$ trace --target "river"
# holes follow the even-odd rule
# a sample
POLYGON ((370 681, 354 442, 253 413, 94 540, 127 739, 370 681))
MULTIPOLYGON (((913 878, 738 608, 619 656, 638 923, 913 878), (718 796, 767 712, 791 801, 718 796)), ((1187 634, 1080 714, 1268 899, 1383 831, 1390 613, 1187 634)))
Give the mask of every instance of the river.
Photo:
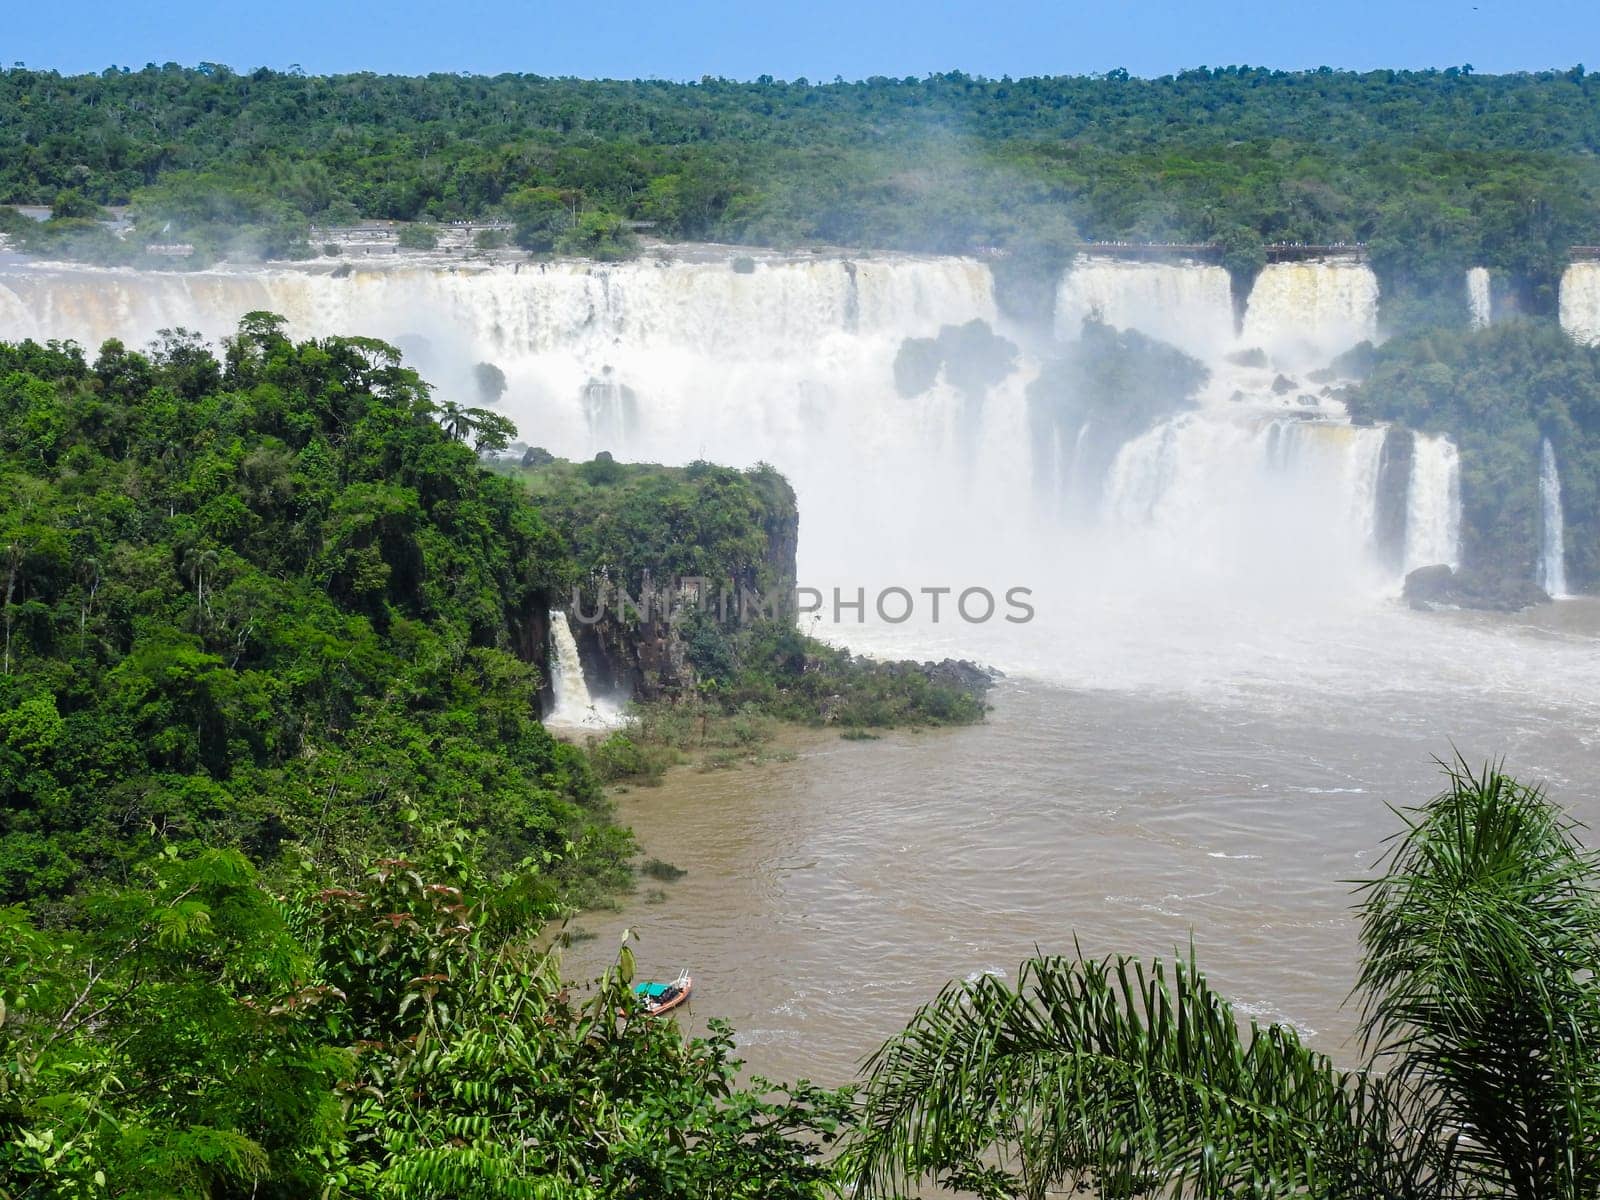
POLYGON ((1383 621, 1410 627, 1434 667, 1418 677, 1389 656, 1369 659, 1367 683, 1341 691, 1302 689, 1287 674, 1278 693, 1156 694, 1145 688, 1073 688, 1019 678, 1001 683, 989 719, 978 728, 893 734, 865 743, 820 735, 802 742, 793 761, 708 773, 680 769, 660 788, 629 791, 618 804, 648 853, 688 871, 674 883, 648 881, 618 913, 586 913, 575 925, 596 937, 568 951, 568 968, 578 976, 598 969, 630 927, 642 971, 666 977, 687 966, 697 981, 687 1025, 699 1031, 711 1015, 731 1020, 750 1071, 770 1077, 846 1083, 866 1055, 948 981, 986 970, 1008 973, 1035 949, 1070 954, 1076 937, 1089 953, 1173 954, 1193 946, 1213 981, 1249 1016, 1292 1023, 1337 1060, 1355 1061, 1355 1010, 1345 1002, 1355 977, 1358 948, 1350 881, 1366 878, 1400 820, 1390 809, 1424 801, 1441 783, 1433 756, 1500 757, 1523 779, 1543 781, 1579 820, 1600 823, 1600 603, 1576 600, 1517 617, 1381 611, 1383 621), (1546 696, 1509 682, 1544 668, 1556 676, 1546 696))

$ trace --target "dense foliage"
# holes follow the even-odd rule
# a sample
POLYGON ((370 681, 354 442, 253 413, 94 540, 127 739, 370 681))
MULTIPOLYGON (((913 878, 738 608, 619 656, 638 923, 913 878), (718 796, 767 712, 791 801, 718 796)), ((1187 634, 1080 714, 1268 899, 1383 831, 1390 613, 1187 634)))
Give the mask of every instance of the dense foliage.
MULTIPOLYGON (((514 219, 524 247, 618 252, 618 218, 648 221, 666 236, 782 244, 809 241, 946 251, 1008 246, 1024 266, 1056 258, 1073 237, 1217 240, 1236 269, 1259 264, 1262 241, 1368 241, 1388 295, 1456 287, 1461 269, 1476 263, 1504 269, 1531 306, 1552 307, 1556 274, 1570 243, 1600 243, 1600 82, 1582 70, 1481 77, 1467 67, 1443 71, 1289 72, 1239 66, 1141 80, 1116 69, 1099 76, 991 80, 955 73, 854 83, 595 81, 518 76, 335 76, 168 65, 71 77, 18 67, 0 73, 0 200, 51 204, 68 189, 103 204, 137 202, 147 228, 280 254, 302 245, 307 222, 340 223, 362 217, 445 220, 495 213, 514 219)), ((53 237, 93 237, 76 216, 53 237)))
POLYGON ((405 847, 407 811, 496 830, 493 858, 610 871, 626 845, 606 824, 603 801, 580 753, 555 741, 537 721, 544 613, 573 570, 563 544, 513 482, 483 472, 459 437, 502 438, 493 415, 439 409, 393 347, 359 337, 290 343, 275 316, 252 314, 218 359, 191 339, 171 333, 147 356, 109 342, 91 363, 73 345, 0 345, 0 897, 36 900, 64 894, 89 876, 118 875, 165 844, 232 845, 268 862, 286 842, 356 853, 405 847))
MULTIPOLYGON (((764 464, 743 472, 698 461, 683 468, 617 463, 606 454, 577 465, 554 459, 517 470, 548 521, 569 540, 580 574, 573 607, 609 618, 579 632, 579 640, 616 641, 616 628, 649 627, 645 642, 660 638, 681 649, 687 677, 666 687, 676 698, 708 702, 724 712, 753 714, 806 724, 835 723, 848 727, 967 723, 982 719, 985 680, 979 672, 940 672, 918 664, 872 661, 804 635, 796 628, 795 559, 799 518, 792 489, 778 472, 764 464), (646 590, 673 596, 672 619, 663 622, 660 608, 641 612, 620 603, 620 593, 642 602, 646 590), (694 580, 695 593, 679 589, 694 580)), ((626 749, 613 739, 607 754, 626 749)))
POLYGON ((1449 434, 1461 451, 1463 561, 1470 570, 1524 580, 1535 578, 1535 557, 1541 542, 1539 480, 1541 440, 1551 439, 1561 476, 1568 578, 1572 588, 1590 590, 1600 587, 1600 348, 1577 344, 1550 321, 1511 321, 1477 331, 1436 328, 1391 340, 1376 351, 1369 379, 1348 398, 1352 414, 1358 418, 1395 421, 1423 432, 1449 434))
POLYGON ((414 860, 383 859, 348 887, 320 887, 318 864, 307 862, 282 895, 269 894, 237 851, 167 856, 133 886, 93 893, 81 902, 87 921, 68 933, 33 928, 17 910, 0 910, 0 1192, 8 1196, 390 1200, 561 1200, 816 1197, 827 1168, 812 1158, 845 1113, 845 1099, 801 1085, 785 1094, 757 1080, 741 1091, 727 1029, 714 1022, 709 1039, 685 1040, 674 1023, 646 1016, 632 991, 630 952, 580 1001, 561 985, 558 960, 528 940, 554 912, 524 872, 489 877, 476 867, 481 847, 451 829, 436 830, 414 860))
POLYGON ((635 596, 648 576, 664 587, 679 579, 706 578, 716 589, 741 587, 769 592, 792 587, 798 513, 793 489, 775 469, 765 464, 744 472, 699 461, 682 468, 618 462, 605 453, 585 464, 552 460, 521 468, 516 473, 535 498, 544 517, 568 539, 577 568, 578 580, 591 595, 601 586, 626 588, 635 596))
POLYGON ((847 1155, 847 1175, 861 1197, 902 1195, 902 1185, 929 1178, 992 1198, 1042 1197, 1067 1184, 1105 1196, 1392 1198, 1433 1200, 1510 1195, 1522 1200, 1580 1200, 1600 1188, 1600 863, 1576 841, 1571 823, 1544 795, 1489 767, 1474 773, 1457 763, 1441 796, 1413 812, 1361 901, 1366 1066, 1341 1072, 1284 1025, 1246 1025, 1190 961, 1149 967, 1129 959, 1036 958, 1022 965, 1016 984, 991 976, 949 986, 870 1061, 858 1132, 847 1155))

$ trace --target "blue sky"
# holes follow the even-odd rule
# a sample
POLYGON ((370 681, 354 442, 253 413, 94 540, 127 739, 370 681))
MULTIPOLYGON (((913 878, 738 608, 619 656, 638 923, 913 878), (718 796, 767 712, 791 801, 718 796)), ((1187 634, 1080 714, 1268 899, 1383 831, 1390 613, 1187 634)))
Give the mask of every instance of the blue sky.
POLYGON ((309 73, 364 69, 401 73, 518 71, 591 77, 694 79, 704 75, 825 79, 962 70, 991 75, 1086 73, 1121 67, 1139 75, 1159 75, 1192 66, 1243 63, 1287 68, 1473 65, 1480 73, 1568 66, 1580 61, 1600 69, 1600 4, 1592 0, 1397 0, 1172 2, 1168 0, 1027 0, 1011 3, 826 0, 767 4, 724 0, 532 3, 525 0, 415 0, 231 3, 209 0, 77 0, 63 8, 30 0, 7 0, 0 24, 0 61, 74 72, 149 63, 219 61, 240 69, 300 65, 309 73))

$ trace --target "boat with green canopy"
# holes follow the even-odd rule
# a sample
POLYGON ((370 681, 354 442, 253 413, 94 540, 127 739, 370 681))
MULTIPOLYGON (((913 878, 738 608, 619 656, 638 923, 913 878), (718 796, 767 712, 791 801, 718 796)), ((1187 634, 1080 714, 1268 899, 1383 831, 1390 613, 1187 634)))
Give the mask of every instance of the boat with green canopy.
POLYGON ((692 989, 692 979, 686 969, 671 983, 645 982, 636 985, 634 991, 641 999, 648 1013, 653 1016, 662 1015, 675 1009, 687 1001, 692 989))

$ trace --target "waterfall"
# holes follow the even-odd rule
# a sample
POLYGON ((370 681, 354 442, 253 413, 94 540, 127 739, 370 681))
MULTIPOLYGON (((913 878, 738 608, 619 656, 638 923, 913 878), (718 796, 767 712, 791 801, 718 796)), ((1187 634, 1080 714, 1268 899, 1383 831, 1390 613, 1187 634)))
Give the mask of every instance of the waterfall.
POLYGON ((1249 295, 1241 339, 1247 345, 1260 347, 1284 361, 1322 362, 1360 342, 1376 338, 1378 289, 1377 277, 1365 263, 1352 259, 1268 264, 1260 273, 1249 295))
POLYGON ((1460 469, 1458 448, 1446 437, 1417 435, 1414 444, 1410 482, 1407 489, 1404 570, 1408 572, 1422 566, 1445 563, 1453 568, 1459 567, 1460 507, 1460 469))
MULTIPOLYGON (((1109 603, 1131 638, 1204 611, 1227 623, 1249 604, 1256 620, 1304 621, 1317 604, 1359 604, 1392 591, 1400 558, 1454 561, 1457 517, 1452 446, 1428 444, 1409 488, 1391 466, 1390 531, 1378 528, 1385 430, 1350 426, 1330 360, 1376 329, 1377 281, 1353 258, 1269 265, 1256 281, 1239 331, 1227 272, 1213 264, 1077 259, 1057 284, 1059 339, 1075 339, 1086 315, 1178 345, 1210 372, 1190 410, 1148 426, 1105 403, 1035 410, 1027 390, 1062 345, 1039 345, 1000 319, 988 266, 972 258, 894 255, 854 258, 753 252, 754 270, 736 270, 726 249, 686 246, 633 262, 371 267, 350 256, 337 276, 331 263, 177 273, 34 266, 0 268, 0 339, 72 337, 91 349, 110 336, 137 347, 164 328, 187 327, 215 340, 254 309, 282 313, 293 337, 364 334, 397 343, 441 397, 480 403, 473 366, 494 363, 508 384, 494 407, 517 424, 522 442, 581 460, 601 451, 673 465, 703 459, 743 468, 770 461, 793 482, 804 518, 798 565, 802 584, 825 591, 1026 586, 1055 596, 1034 630, 1008 626, 993 661, 1027 670, 1029 654, 1078 663, 1109 603), (904 341, 978 319, 1020 345, 1013 373, 976 396, 941 381, 919 396, 900 395, 893 365, 904 341), (1071 652, 1041 635, 1072 626, 1071 652), (1396 545, 1404 487, 1405 554, 1396 545), (1389 560, 1374 550, 1388 536, 1389 560)), ((567 621, 552 615, 551 652, 561 717, 590 712, 567 621)), ((964 638, 990 633, 947 621, 932 636, 907 625, 902 653, 978 653, 964 638)), ((846 616, 824 631, 857 648, 883 647, 846 616)))
POLYGON ((1213 265, 1152 263, 1088 257, 1076 261, 1064 274, 1057 293, 1056 324, 1058 335, 1067 339, 1076 336, 1084 318, 1093 317, 1118 328, 1130 328, 1172 344, 1197 357, 1205 357, 1234 338, 1229 275, 1223 268, 1213 265))
POLYGON ((1538 575, 1539 585, 1554 599, 1568 595, 1565 568, 1564 523, 1560 480, 1554 450, 1549 437, 1542 440, 1540 462, 1541 539, 1541 551, 1538 575))
POLYGON ((519 270, 483 267, 356 269, 341 277, 323 269, 271 267, 168 274, 89 269, 18 273, 0 286, 0 334, 6 337, 72 334, 92 349, 108 336, 143 345, 164 328, 187 327, 213 339, 231 333, 243 314, 264 309, 286 316, 292 336, 303 337, 360 329, 390 339, 421 333, 438 348, 469 347, 481 353, 603 352, 619 344, 671 350, 685 347, 802 352, 845 332, 892 334, 995 315, 988 269, 973 260, 952 258, 846 261, 835 259, 763 262, 749 275, 731 270, 727 262, 531 263, 519 270))
POLYGON ((1369 553, 1374 539, 1379 466, 1386 433, 1381 429, 1324 421, 1304 421, 1252 414, 1226 419, 1213 414, 1189 413, 1164 423, 1125 446, 1114 461, 1106 486, 1105 511, 1109 519, 1129 529, 1148 528, 1167 536, 1180 553, 1213 554, 1219 545, 1259 531, 1286 552, 1281 540, 1315 528, 1325 554, 1337 550, 1347 568, 1369 553))
POLYGON ((550 726, 606 728, 616 724, 619 714, 615 706, 606 702, 596 702, 590 694, 576 643, 566 612, 552 609, 549 614, 552 665, 551 682, 554 698, 553 708, 545 719, 550 726))
POLYGON ((1471 325, 1475 328, 1486 328, 1491 322, 1491 284, 1488 269, 1481 267, 1473 267, 1466 272, 1466 284, 1471 325))
POLYGON ((1569 265, 1562 276, 1559 295, 1559 313, 1561 325, 1577 340, 1590 344, 1600 343, 1600 261, 1579 261, 1569 265))

